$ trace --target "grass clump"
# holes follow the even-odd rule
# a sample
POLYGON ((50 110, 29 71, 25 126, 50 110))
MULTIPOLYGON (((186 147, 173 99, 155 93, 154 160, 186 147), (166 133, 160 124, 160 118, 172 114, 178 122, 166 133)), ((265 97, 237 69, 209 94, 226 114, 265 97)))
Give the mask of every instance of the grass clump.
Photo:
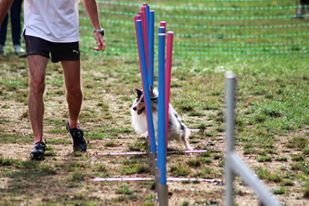
POLYGON ((172 165, 170 169, 170 174, 171 172, 172 176, 179 177, 184 177, 189 175, 191 171, 189 166, 188 165, 177 163, 179 164, 173 165, 172 165))

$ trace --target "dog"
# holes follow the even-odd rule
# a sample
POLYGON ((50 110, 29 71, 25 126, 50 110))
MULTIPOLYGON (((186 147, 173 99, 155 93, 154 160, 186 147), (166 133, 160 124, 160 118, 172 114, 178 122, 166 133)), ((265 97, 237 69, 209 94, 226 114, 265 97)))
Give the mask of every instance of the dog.
MULTIPOLYGON (((133 92, 135 93, 136 97, 133 102, 131 108, 131 123, 136 133, 144 137, 148 136, 147 128, 146 111, 144 99, 143 91, 139 89, 134 89, 133 92)), ((169 104, 169 109, 168 136, 168 140, 177 140, 181 142, 185 146, 186 150, 193 150, 189 142, 189 137, 191 133, 187 126, 183 123, 179 116, 172 106, 173 105, 169 104)), ((158 111, 158 94, 157 90, 151 90, 150 95, 151 97, 152 113, 155 131, 157 131, 158 111)))

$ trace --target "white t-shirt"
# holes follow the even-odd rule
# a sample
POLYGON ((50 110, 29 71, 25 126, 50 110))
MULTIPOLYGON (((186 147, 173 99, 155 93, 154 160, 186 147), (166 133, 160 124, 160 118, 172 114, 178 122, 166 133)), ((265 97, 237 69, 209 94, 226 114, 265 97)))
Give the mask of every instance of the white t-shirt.
POLYGON ((78 6, 79 0, 24 0, 24 27, 26 35, 38 37, 51 42, 64 43, 76 42, 79 41, 79 23, 78 6))

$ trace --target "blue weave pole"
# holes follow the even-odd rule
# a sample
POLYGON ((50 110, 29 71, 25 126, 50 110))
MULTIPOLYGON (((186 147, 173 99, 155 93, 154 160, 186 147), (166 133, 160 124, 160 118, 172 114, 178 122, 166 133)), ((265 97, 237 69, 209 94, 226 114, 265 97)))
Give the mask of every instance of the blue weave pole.
POLYGON ((159 40, 158 61, 158 90, 159 94, 158 101, 158 156, 157 154, 158 159, 157 161, 159 173, 159 181, 161 185, 166 185, 167 180, 166 179, 166 137, 165 139, 166 131, 166 125, 165 114, 166 110, 165 105, 165 97, 166 99, 165 90, 165 41, 166 35, 164 30, 163 33, 161 28, 159 28, 158 36, 159 40))
POLYGON ((149 13, 148 22, 148 49, 149 67, 149 71, 148 69, 149 75, 149 81, 150 87, 154 88, 154 35, 155 17, 154 19, 155 12, 151 10, 149 13))
POLYGON ((150 144, 150 150, 152 154, 155 154, 157 149, 156 147, 155 136, 153 121, 152 114, 152 107, 151 103, 150 90, 148 76, 146 60, 145 49, 143 37, 142 21, 141 20, 137 20, 135 21, 137 32, 137 38, 140 61, 142 78, 142 84, 143 88, 144 98, 146 105, 146 114, 147 122, 148 136, 150 144))

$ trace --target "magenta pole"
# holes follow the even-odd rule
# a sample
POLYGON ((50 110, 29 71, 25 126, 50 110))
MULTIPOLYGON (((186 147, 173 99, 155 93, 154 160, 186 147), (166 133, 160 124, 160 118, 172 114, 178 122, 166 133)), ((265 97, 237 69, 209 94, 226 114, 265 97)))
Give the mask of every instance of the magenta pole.
POLYGON ((163 27, 165 32, 166 32, 166 30, 167 22, 165 21, 160 21, 160 27, 163 27))
POLYGON ((143 34, 143 38, 145 49, 146 62, 147 68, 148 74, 149 72, 149 61, 148 46, 149 48, 148 41, 148 24, 147 19, 148 21, 147 16, 147 5, 143 5, 141 8, 141 12, 142 26, 143 34))
MULTIPOLYGON (((137 23, 136 25, 137 20, 141 20, 141 15, 139 14, 135 16, 134 17, 134 21, 136 34, 135 32, 136 36, 136 38, 138 49, 139 59, 141 59, 140 54, 140 48, 138 42, 138 36, 137 27, 137 23)), ((140 71, 141 73, 141 69, 142 65, 141 67, 141 61, 140 64, 140 71)))
POLYGON ((171 77, 172 61, 173 43, 173 39, 174 33, 171 31, 169 31, 167 35, 167 44, 166 51, 165 78, 165 91, 166 97, 165 102, 166 114, 165 112, 166 126, 166 147, 167 149, 168 141, 168 132, 169 114, 169 109, 170 95, 171 77))

